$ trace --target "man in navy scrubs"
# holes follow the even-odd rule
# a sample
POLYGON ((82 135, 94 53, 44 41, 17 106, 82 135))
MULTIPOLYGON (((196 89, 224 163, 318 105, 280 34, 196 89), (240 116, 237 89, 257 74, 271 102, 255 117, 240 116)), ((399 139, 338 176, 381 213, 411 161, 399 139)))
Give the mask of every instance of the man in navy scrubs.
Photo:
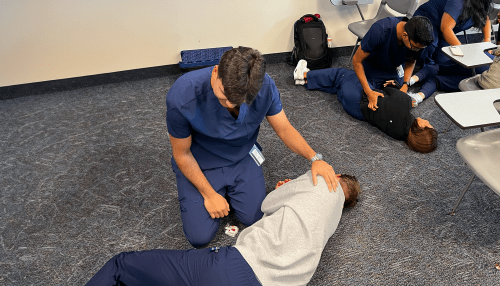
POLYGON ((262 160, 261 148, 256 141, 262 120, 266 118, 276 133, 289 149, 310 161, 313 183, 317 183, 316 175, 323 176, 330 190, 336 189, 338 181, 331 165, 322 160, 322 156, 314 151, 288 120, 282 108, 279 92, 274 82, 265 72, 265 61, 259 52, 251 48, 239 47, 225 52, 218 65, 185 74, 176 81, 167 93, 167 123, 173 154, 171 162, 176 176, 183 229, 188 240, 195 248, 209 243, 219 228, 220 218, 227 216, 231 206, 239 220, 246 225, 251 225, 262 217, 261 204, 266 195, 265 183, 261 166, 262 160))
MULTIPOLYGON (((381 89, 383 84, 389 80, 396 79, 401 86, 401 91, 407 92, 415 65, 416 60, 420 58, 423 50, 433 41, 433 28, 429 20, 424 17, 414 17, 409 20, 397 17, 389 17, 380 20, 373 24, 361 42, 359 48, 353 58, 353 67, 365 93, 369 101, 369 108, 375 111, 377 107, 377 98, 384 95, 372 89, 381 89), (404 69, 403 75, 397 72, 399 65, 404 69)), ((425 78, 433 76, 437 73, 437 68, 429 66, 427 69, 422 69, 419 73, 420 78, 425 78)))
MULTIPOLYGON (((348 84, 349 97, 338 98, 341 102, 345 111, 352 116, 360 120, 365 120, 358 107, 361 100, 363 91, 367 96, 369 103, 368 108, 375 112, 377 108, 377 98, 384 95, 373 89, 382 90, 387 81, 395 80, 402 86, 400 90, 406 93, 411 82, 412 75, 416 60, 420 58, 425 48, 433 42, 433 28, 431 22, 425 17, 414 17, 410 19, 399 17, 389 17, 376 21, 367 32, 353 58, 352 63, 356 76, 348 84)), ((337 69, 326 69, 311 71, 310 74, 305 62, 299 62, 294 72, 295 83, 305 85, 304 75, 307 74, 307 89, 320 89, 326 91, 338 84, 336 79, 337 69)), ((417 73, 420 79, 434 76, 437 72, 437 65, 428 65, 417 73)), ((417 104, 416 100, 412 98, 412 103, 417 104)))

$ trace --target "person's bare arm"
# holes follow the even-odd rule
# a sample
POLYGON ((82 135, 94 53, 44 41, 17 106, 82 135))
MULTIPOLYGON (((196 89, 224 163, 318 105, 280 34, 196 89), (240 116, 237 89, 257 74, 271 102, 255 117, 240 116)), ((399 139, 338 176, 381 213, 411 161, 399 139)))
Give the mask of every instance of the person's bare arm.
MULTIPOLYGON (((272 116, 266 116, 269 123, 278 136, 290 150, 302 156, 308 160, 310 160, 316 153, 308 144, 298 131, 291 125, 283 110, 279 113, 272 116)), ((332 166, 322 160, 317 160, 312 163, 311 169, 314 185, 317 185, 317 180, 316 175, 320 175, 324 177, 330 191, 337 189, 338 180, 332 166)))
POLYGON ((223 197, 216 192, 210 184, 201 170, 196 160, 190 150, 192 140, 191 136, 181 139, 170 136, 170 140, 174 159, 180 170, 184 175, 197 189, 204 198, 204 205, 208 212, 212 218, 221 218, 228 215, 229 209, 229 205, 224 197, 223 197))
MULTIPOLYGON (((405 63, 404 72, 404 76, 403 78, 404 82, 409 82, 413 72, 415 66, 416 60, 412 59, 413 60, 410 60, 405 63)), ((406 93, 408 90, 408 85, 404 84, 403 84, 400 90, 406 93)))
POLYGON ((484 39, 484 40, 482 41, 487 42, 491 41, 491 23, 488 15, 486 21, 485 25, 482 30, 484 39))
POLYGON ((354 70, 362 86, 364 91, 366 94, 369 101, 368 109, 369 108, 374 111, 378 108, 377 103, 377 99, 379 96, 384 97, 383 94, 372 90, 369 85, 366 76, 362 62, 370 55, 363 51, 361 45, 360 46, 353 57, 352 63, 354 70))
POLYGON ((449 44, 453 46, 457 45, 461 45, 461 43, 456 36, 453 30, 453 29, 456 25, 456 21, 449 14, 445 12, 442 17, 441 21, 441 25, 440 28, 444 38, 449 44))

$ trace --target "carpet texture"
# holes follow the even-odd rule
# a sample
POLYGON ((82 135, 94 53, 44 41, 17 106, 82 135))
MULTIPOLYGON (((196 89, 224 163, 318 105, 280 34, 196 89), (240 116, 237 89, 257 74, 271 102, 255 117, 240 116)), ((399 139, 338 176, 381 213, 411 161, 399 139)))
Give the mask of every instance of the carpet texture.
MULTIPOLYGON (((0 285, 83 285, 113 256, 123 251, 155 249, 191 249, 183 234, 174 173, 170 167, 171 150, 165 120, 165 98, 167 92, 179 75, 86 88, 70 91, 23 97, 0 101, 0 285)), ((316 151, 322 153, 337 173, 348 173, 358 177, 363 190, 357 207, 344 211, 339 227, 325 248, 318 268, 309 285, 500 285, 500 270, 495 269, 495 264, 500 262, 500 197, 476 178, 454 216, 448 215, 472 173, 462 161, 455 148, 458 139, 480 131, 477 129, 464 131, 453 124, 448 134, 443 133, 449 121, 436 105, 433 96, 412 110, 413 114, 429 120, 439 133, 437 150, 429 154, 419 154, 408 149, 404 142, 395 141, 365 122, 357 121, 345 113, 334 95, 295 86, 292 76, 294 67, 282 63, 268 64, 267 73, 276 81, 287 117, 316 151)), ((258 140, 267 159, 263 166, 267 192, 272 191, 278 180, 297 177, 310 169, 307 160, 293 153, 281 142, 268 123, 264 120, 258 140)), ((224 234, 222 227, 209 246, 223 246, 232 244, 237 240, 224 234)), ((245 228, 233 215, 222 219, 221 225, 232 224, 245 228)), ((347 67, 348 57, 335 58, 334 67, 347 67)))

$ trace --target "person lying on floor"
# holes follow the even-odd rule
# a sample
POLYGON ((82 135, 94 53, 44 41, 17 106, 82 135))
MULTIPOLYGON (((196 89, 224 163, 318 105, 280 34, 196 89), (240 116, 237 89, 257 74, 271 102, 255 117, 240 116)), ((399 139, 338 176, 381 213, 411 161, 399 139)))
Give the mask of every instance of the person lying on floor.
MULTIPOLYGON (((379 20, 372 25, 360 43, 360 47, 357 50, 352 59, 352 65, 358 79, 359 84, 351 87, 357 87, 359 95, 363 90, 369 101, 369 108, 375 111, 376 107, 377 97, 383 96, 380 92, 374 91, 382 89, 383 85, 389 80, 395 80, 402 86, 400 91, 407 92, 415 65, 416 60, 421 59, 427 46, 433 42, 433 28, 430 21, 425 17, 414 17, 410 19, 399 17, 388 17, 379 20)), ((433 77, 437 72, 436 66, 429 65, 417 73, 420 78, 424 78, 433 77)), ((296 84, 303 84, 302 72, 298 72, 294 77, 296 84)), ((417 105, 417 99, 413 98, 415 106, 417 105)), ((328 69, 324 69, 320 71, 328 73, 328 69)), ((307 71, 307 66, 299 66, 301 67, 307 71)), ((353 109, 358 110, 357 105, 353 109)))
POLYGON ((309 71, 302 66, 306 65, 304 60, 300 60, 294 72, 294 77, 299 72, 303 72, 304 86, 310 90, 319 90, 334 94, 336 94, 343 108, 348 114, 357 119, 368 122, 396 140, 400 140, 405 141, 409 148, 415 151, 423 153, 428 153, 434 151, 437 146, 437 132, 428 121, 420 118, 415 118, 410 112, 412 104, 412 99, 403 92, 398 89, 391 87, 386 87, 381 90, 375 90, 381 95, 375 98, 374 103, 370 101, 360 87, 361 85, 354 71, 343 68, 333 68, 309 71), (369 106, 373 104, 373 109, 369 106))
POLYGON ((97 272, 87 285, 170 285, 174 286, 191 285, 215 286, 226 285, 307 285, 317 268, 324 247, 337 228, 344 207, 352 207, 356 205, 358 195, 361 191, 358 181, 354 176, 340 175, 339 183, 334 191, 329 191, 328 186, 323 177, 318 176, 317 186, 313 185, 311 170, 303 175, 284 184, 267 195, 261 206, 264 216, 258 221, 241 232, 234 246, 208 249, 174 250, 155 250, 121 253, 112 258, 97 272))

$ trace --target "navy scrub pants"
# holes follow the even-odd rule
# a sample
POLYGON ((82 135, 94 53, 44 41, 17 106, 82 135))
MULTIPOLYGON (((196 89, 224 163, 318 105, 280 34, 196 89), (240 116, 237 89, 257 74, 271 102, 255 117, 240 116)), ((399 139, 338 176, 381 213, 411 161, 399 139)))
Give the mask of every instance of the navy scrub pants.
MULTIPOLYGON (((358 78, 353 70, 342 68, 328 68, 330 69, 312 70, 307 73, 307 82, 304 86, 310 90, 319 90, 337 95, 337 98, 342 105, 343 109, 350 115, 356 119, 364 121, 364 117, 361 112, 360 105, 359 105, 362 98, 363 90, 358 78)), ((383 84, 388 80, 395 80, 402 83, 402 79, 397 76, 396 67, 393 72, 383 71, 382 72, 365 65, 365 72, 370 88, 379 90, 383 89, 383 84)))
POLYGON ((247 286, 260 285, 252 269, 236 248, 229 246, 214 252, 209 249, 173 250, 156 250, 122 253, 113 257, 98 271, 86 285, 90 286, 133 285, 148 285, 185 286, 189 285, 218 286, 247 286))
MULTIPOLYGON (((245 225, 251 225, 261 218, 262 218, 261 205, 266 195, 265 181, 263 175, 262 167, 257 165, 249 154, 239 162, 229 166, 202 171, 211 185, 221 196, 229 198, 228 202, 235 213, 237 218, 245 225)), ((195 247, 200 247, 209 243, 215 235, 220 225, 220 219, 212 219, 204 206, 204 199, 200 193, 195 187, 182 173, 172 157, 172 168, 176 175, 179 200, 184 233, 189 242, 195 247)))
MULTIPOLYGON (((442 47, 450 46, 445 40, 439 40, 438 45, 435 51, 430 53, 435 57, 435 61, 439 66, 438 74, 432 78, 424 79, 420 91, 424 94, 426 98, 430 97, 437 89, 447 92, 452 92, 459 91, 458 85, 462 80, 473 76, 472 69, 465 68, 454 62, 442 52, 442 47)), ((480 74, 489 69, 489 66, 484 66, 475 68, 475 73, 480 74)), ((484 52, 487 56, 493 59, 494 55, 484 52)))

